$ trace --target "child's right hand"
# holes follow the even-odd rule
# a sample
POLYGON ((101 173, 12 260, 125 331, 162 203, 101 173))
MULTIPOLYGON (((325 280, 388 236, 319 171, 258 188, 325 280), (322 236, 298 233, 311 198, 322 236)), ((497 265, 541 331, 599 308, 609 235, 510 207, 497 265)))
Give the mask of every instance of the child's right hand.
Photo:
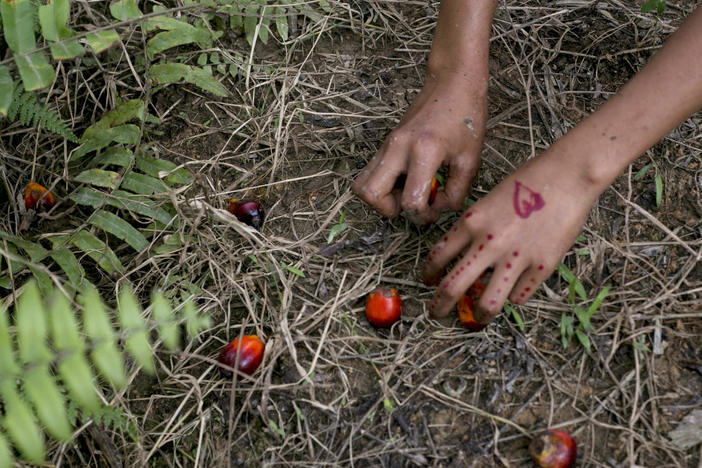
POLYGON ((470 185, 478 170, 486 118, 487 75, 480 73, 476 77, 464 72, 452 71, 436 76, 429 73, 424 87, 396 129, 389 134, 381 148, 356 179, 351 190, 386 217, 394 217, 404 211, 415 224, 426 224, 435 221, 443 210, 462 210, 470 185), (448 176, 443 191, 439 192, 435 201, 430 205, 428 201, 432 179, 441 165, 448 166, 448 176), (406 182, 402 191, 394 188, 397 178, 406 173, 406 182))

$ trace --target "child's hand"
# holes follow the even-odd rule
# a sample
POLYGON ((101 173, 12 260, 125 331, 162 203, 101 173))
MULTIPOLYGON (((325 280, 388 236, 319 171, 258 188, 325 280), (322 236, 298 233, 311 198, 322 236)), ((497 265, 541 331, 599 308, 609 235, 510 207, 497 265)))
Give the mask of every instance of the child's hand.
POLYGON ((486 116, 486 99, 487 77, 453 72, 439 78, 429 75, 423 89, 405 115, 399 126, 386 139, 382 147, 354 182, 352 189, 358 196, 387 217, 394 217, 404 211, 414 223, 423 224, 435 221, 443 210, 461 210, 472 180, 478 170, 486 116), (439 192, 433 204, 428 203, 432 178, 442 164, 448 167, 448 176, 443 191, 439 192), (403 191, 394 188, 397 178, 406 173, 406 180, 403 191))
POLYGON ((463 214, 449 232, 433 247, 424 269, 424 280, 429 284, 438 282, 450 261, 456 261, 452 269, 445 274, 429 307, 431 316, 442 317, 449 313, 461 295, 489 268, 493 269, 491 279, 476 308, 475 317, 480 323, 489 323, 501 310, 507 298, 516 304, 525 302, 551 273, 580 231, 586 217, 600 191, 585 182, 583 175, 550 155, 545 154, 526 164, 505 180, 463 214))

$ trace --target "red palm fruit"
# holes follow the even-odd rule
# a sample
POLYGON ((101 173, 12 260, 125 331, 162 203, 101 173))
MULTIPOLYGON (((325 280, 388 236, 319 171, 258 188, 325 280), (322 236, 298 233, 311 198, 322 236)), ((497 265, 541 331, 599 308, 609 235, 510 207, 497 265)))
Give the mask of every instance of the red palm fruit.
POLYGON ((478 279, 471 285, 467 292, 468 295, 475 299, 479 299, 482 295, 487 287, 485 283, 478 279))
POLYGON ((465 294, 460 297, 456 306, 460 323, 464 326, 472 331, 479 331, 486 327, 486 325, 480 323, 475 319, 473 314, 474 306, 473 298, 470 296, 465 294))
POLYGON ((377 327, 389 328, 400 318, 402 305, 399 293, 394 288, 378 287, 367 296, 365 305, 366 317, 371 324, 377 327))
POLYGON ((428 203, 430 206, 435 200, 437 195, 438 187, 438 181, 436 177, 433 177, 431 182, 430 193, 428 203))
POLYGON ((568 433, 558 430, 546 430, 533 439, 529 447, 529 452, 536 464, 542 468, 568 468, 573 466, 575 462, 577 450, 576 444, 574 440, 568 433))
POLYGON ((219 362, 233 368, 236 364, 238 370, 249 375, 253 374, 262 362, 265 345, 256 335, 247 335, 242 337, 241 342, 241 346, 239 349, 239 338, 235 339, 225 346, 221 351, 218 358, 219 362), (237 352, 239 352, 238 365, 237 364, 237 352))
POLYGON ((46 188, 39 184, 31 181, 27 186, 24 193, 25 208, 39 211, 38 210, 42 208, 49 210, 54 204, 54 199, 52 194, 46 188))
POLYGON ((229 203, 229 211, 236 216, 238 220, 255 228, 256 229, 260 229, 264 220, 264 211, 260 203, 256 200, 238 199, 231 199, 229 203))

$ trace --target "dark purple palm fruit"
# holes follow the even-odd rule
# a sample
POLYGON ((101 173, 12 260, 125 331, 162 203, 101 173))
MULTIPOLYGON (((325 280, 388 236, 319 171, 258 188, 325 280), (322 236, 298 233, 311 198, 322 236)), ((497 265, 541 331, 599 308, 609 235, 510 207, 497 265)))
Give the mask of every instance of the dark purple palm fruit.
POLYGON ((264 220, 264 211, 260 203, 256 200, 244 199, 231 199, 229 203, 229 211, 236 216, 238 220, 255 228, 256 229, 260 229, 264 220))

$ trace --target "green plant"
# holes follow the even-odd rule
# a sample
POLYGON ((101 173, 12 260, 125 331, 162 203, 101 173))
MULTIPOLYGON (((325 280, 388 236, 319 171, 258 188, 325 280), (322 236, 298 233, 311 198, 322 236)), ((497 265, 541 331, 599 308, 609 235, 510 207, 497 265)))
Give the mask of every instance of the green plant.
MULTIPOLYGON (((663 190, 663 183, 661 174, 657 170, 654 177, 655 193, 655 199, 656 207, 659 208, 662 202, 663 190)), ((634 180, 638 181, 639 180, 644 177, 653 165, 650 163, 641 168, 634 176, 634 180)))
POLYGON ((606 297, 611 287, 607 286, 598 293, 595 298, 585 310, 584 304, 588 302, 587 294, 583 285, 571 271, 562 263, 558 265, 558 271, 561 277, 568 283, 569 296, 569 301, 572 307, 572 313, 565 312, 561 315, 560 330, 563 348, 567 348, 571 340, 574 335, 585 349, 589 352, 591 349, 590 337, 586 334, 594 331, 591 323, 591 319, 606 297), (582 300, 583 305, 576 302, 576 295, 582 300))
POLYGON ((641 7, 641 12, 646 13, 656 10, 657 14, 659 15, 663 13, 667 5, 666 0, 646 0, 641 7))
POLYGON ((97 397, 98 384, 90 362, 104 381, 118 388, 126 385, 125 356, 130 355, 137 364, 151 374, 155 371, 152 346, 148 335, 155 329, 168 349, 177 349, 179 341, 179 324, 184 321, 191 338, 209 326, 209 319, 198 315, 192 302, 185 302, 178 313, 174 311, 161 293, 154 293, 151 306, 152 321, 144 321, 142 310, 130 288, 125 286, 121 288, 116 310, 110 311, 93 285, 86 285, 78 297, 81 311, 82 327, 78 322, 77 308, 58 288, 52 288, 48 295, 42 295, 33 280, 22 287, 11 321, 5 308, 0 305, 0 394, 5 412, 2 422, 4 434, 0 433, 0 467, 11 466, 12 456, 5 438, 5 433, 21 456, 33 463, 42 463, 46 447, 40 424, 51 437, 61 441, 70 440, 72 433, 67 402, 64 393, 68 395, 80 411, 89 414, 106 413, 97 397), (114 316, 119 323, 119 334, 115 331, 114 316), (120 340, 123 344, 125 352, 117 346, 120 340))

